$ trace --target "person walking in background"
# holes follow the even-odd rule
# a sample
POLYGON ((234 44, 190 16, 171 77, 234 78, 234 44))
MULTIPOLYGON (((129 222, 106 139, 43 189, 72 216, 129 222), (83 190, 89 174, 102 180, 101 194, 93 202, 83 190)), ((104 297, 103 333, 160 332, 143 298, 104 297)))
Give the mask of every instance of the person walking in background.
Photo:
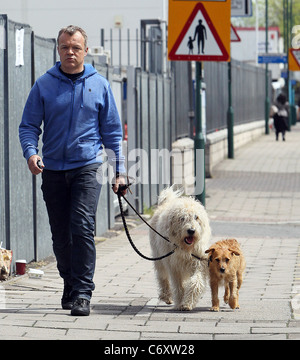
POLYGON ((278 141, 279 133, 282 133, 282 138, 284 142, 285 140, 285 133, 287 129, 288 131, 288 119, 289 115, 288 108, 288 104, 286 100, 286 96, 283 94, 279 94, 276 100, 275 107, 273 107, 273 113, 272 115, 274 120, 274 124, 276 135, 276 141, 278 141))
POLYGON ((101 169, 103 144, 108 149, 107 153, 115 173, 115 182, 112 189, 116 194, 120 184, 125 184, 125 178, 121 175, 125 173, 124 160, 121 149, 122 128, 115 102, 109 83, 89 64, 84 65, 84 59, 87 54, 87 36, 84 30, 79 27, 71 25, 59 31, 57 42, 60 61, 36 81, 28 97, 19 129, 19 137, 25 159, 32 174, 37 175, 42 173, 42 190, 48 213, 52 235, 53 247, 59 272, 64 281, 64 288, 61 304, 63 309, 71 309, 71 315, 89 315, 92 292, 95 286, 93 281, 96 257, 96 252, 94 240, 95 216, 101 189, 97 174, 101 169), (43 122, 43 160, 38 154, 38 142, 43 122))

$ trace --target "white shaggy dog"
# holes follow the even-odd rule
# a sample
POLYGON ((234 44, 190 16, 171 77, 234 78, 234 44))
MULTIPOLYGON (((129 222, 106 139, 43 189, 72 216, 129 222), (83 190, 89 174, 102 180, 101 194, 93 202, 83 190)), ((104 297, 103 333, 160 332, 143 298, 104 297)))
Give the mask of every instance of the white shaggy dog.
POLYGON ((170 305, 174 300, 175 309, 180 310, 191 310, 195 307, 200 296, 204 292, 208 275, 207 256, 204 251, 208 248, 211 235, 211 231, 207 214, 200 202, 195 200, 191 197, 182 196, 183 190, 174 191, 173 187, 169 187, 161 192, 158 201, 158 207, 151 221, 151 226, 161 234, 170 240, 171 244, 151 230, 150 231, 150 240, 153 256, 158 257, 170 252, 175 246, 172 244, 176 244, 177 248, 173 254, 161 260, 155 261, 154 265, 156 271, 159 289, 159 298, 170 305), (198 260, 194 255, 203 260, 198 260))

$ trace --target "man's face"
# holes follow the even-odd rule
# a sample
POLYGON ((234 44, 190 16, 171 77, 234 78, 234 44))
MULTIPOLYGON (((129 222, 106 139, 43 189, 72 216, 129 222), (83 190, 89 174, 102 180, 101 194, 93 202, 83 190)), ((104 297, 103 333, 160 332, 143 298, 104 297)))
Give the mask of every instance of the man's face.
POLYGON ((84 38, 80 32, 76 32, 76 33, 70 36, 69 34, 65 33, 61 34, 59 38, 58 51, 60 57, 61 63, 61 69, 66 73, 73 74, 78 73, 84 70, 84 58, 87 54, 88 48, 85 48, 84 42, 84 38))

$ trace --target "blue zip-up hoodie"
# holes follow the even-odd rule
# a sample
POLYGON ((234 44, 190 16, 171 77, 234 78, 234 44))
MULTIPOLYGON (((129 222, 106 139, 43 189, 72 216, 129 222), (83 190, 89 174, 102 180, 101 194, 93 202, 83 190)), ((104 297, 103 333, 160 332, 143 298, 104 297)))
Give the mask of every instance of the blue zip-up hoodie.
POLYGON ((25 106, 21 123, 19 127, 19 136, 24 156, 27 161, 31 155, 38 154, 38 140, 42 131, 41 126, 43 121, 43 161, 46 169, 53 170, 67 170, 102 161, 102 144, 106 149, 110 164, 114 166, 114 172, 125 173, 124 160, 121 149, 122 128, 114 98, 108 81, 98 73, 92 65, 86 63, 83 75, 75 83, 60 72, 60 61, 58 63, 37 80, 31 90, 25 106))

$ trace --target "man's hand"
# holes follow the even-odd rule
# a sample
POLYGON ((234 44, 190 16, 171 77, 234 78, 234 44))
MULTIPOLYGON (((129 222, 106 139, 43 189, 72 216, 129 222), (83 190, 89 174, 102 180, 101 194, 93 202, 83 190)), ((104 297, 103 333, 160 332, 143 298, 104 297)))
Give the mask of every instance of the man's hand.
POLYGON ((41 173, 43 170, 38 167, 37 162, 40 161, 40 164, 43 169, 44 167, 44 165, 40 156, 36 155, 32 155, 28 160, 27 164, 28 164, 29 169, 33 175, 37 175, 41 173))
MULTIPOLYGON (((115 178, 115 181, 113 185, 113 189, 114 193, 118 193, 119 186, 122 185, 126 185, 126 181, 124 177, 122 176, 120 176, 115 178)), ((127 192, 127 189, 125 189, 120 193, 124 196, 127 192)))

